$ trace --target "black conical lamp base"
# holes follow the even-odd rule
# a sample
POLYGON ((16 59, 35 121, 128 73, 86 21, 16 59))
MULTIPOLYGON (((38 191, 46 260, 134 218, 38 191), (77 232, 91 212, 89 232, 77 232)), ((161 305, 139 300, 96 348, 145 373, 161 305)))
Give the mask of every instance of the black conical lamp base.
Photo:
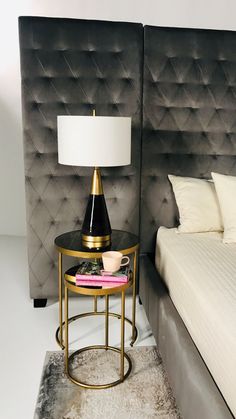
POLYGON ((91 191, 86 209, 84 221, 82 227, 82 242, 83 246, 92 249, 100 249, 109 247, 111 243, 111 228, 105 201, 102 185, 101 176, 99 168, 95 167, 94 170, 92 182, 91 191))

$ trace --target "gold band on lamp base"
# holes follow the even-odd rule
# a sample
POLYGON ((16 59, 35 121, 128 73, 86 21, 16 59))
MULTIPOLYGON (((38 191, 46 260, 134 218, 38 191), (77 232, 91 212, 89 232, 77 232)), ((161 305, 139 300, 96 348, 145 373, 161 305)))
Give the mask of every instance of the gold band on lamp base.
POLYGON ((82 242, 83 246, 84 246, 91 249, 94 248, 101 248, 109 246, 111 243, 111 235, 99 236, 90 236, 83 234, 82 235, 82 242))

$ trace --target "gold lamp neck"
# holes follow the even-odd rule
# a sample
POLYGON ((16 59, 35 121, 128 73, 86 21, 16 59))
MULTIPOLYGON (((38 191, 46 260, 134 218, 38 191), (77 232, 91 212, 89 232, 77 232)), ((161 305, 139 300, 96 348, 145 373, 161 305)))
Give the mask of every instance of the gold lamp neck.
POLYGON ((91 192, 89 192, 93 195, 103 195, 103 190, 101 176, 100 169, 97 167, 94 168, 94 169, 92 181, 91 188, 91 192))

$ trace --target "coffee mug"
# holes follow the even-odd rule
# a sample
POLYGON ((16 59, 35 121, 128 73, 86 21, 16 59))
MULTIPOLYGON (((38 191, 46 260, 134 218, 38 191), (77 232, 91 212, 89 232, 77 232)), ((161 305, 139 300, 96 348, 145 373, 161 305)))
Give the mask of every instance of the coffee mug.
POLYGON ((124 255, 120 252, 116 251, 106 251, 108 252, 104 252, 102 255, 103 266, 105 271, 113 273, 119 270, 121 268, 120 267, 128 265, 129 261, 130 263, 130 258, 127 256, 122 256, 124 255), (125 258, 127 260, 124 262, 125 258))

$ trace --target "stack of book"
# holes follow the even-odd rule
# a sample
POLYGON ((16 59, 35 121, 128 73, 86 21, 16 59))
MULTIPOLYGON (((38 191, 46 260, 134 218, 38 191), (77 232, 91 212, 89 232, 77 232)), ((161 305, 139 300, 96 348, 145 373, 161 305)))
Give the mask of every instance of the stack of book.
POLYGON ((101 262, 93 261, 84 261, 79 264, 76 274, 76 285, 82 287, 80 286, 95 288, 110 288, 115 287, 128 282, 129 276, 129 267, 127 266, 121 267, 120 270, 114 273, 104 271, 103 266, 101 262))

